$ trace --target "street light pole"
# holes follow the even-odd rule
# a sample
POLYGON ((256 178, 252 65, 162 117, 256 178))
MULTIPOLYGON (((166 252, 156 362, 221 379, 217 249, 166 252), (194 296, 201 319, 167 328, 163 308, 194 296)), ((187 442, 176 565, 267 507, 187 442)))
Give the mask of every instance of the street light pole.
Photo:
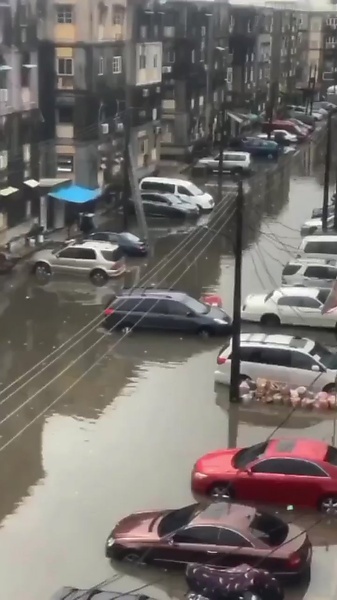
POLYGON ((229 398, 231 403, 239 402, 240 398, 239 394, 240 378, 240 348, 241 326, 241 290, 242 268, 242 240, 243 218, 243 206, 244 202, 243 191, 243 183, 241 178, 238 183, 238 190, 236 202, 236 225, 235 248, 235 261, 234 284, 233 309, 232 344, 231 371, 230 384, 230 394, 229 398))
MULTIPOLYGON (((324 185, 323 205, 322 216, 322 230, 326 231, 327 229, 328 209, 329 199, 330 175, 331 163, 331 140, 332 118, 332 113, 330 112, 328 116, 327 123, 327 134, 326 147, 325 162, 324 185)), ((335 218, 336 221, 336 215, 335 218)))

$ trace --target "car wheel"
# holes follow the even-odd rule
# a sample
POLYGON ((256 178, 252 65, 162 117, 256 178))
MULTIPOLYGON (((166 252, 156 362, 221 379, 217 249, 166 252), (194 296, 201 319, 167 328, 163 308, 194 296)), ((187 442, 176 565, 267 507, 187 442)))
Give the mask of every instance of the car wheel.
POLYGON ((216 501, 221 502, 219 501, 229 500, 233 499, 234 495, 233 490, 231 486, 228 482, 219 482, 211 487, 209 491, 209 496, 212 500, 216 502, 216 501))
POLYGON ((263 325, 269 327, 275 327, 280 325, 280 320, 278 316, 271 314, 267 314, 262 316, 260 321, 261 325, 263 325))
POLYGON ((267 156, 268 160, 271 160, 275 158, 273 154, 268 154, 267 156))
POLYGON ((125 551, 124 554, 123 559, 125 562, 134 563, 140 562, 140 560, 141 554, 136 551, 125 551))
POLYGON ((90 274, 90 279, 94 285, 98 286, 102 286, 103 285, 107 282, 108 278, 108 276, 104 270, 100 269, 94 269, 90 274))
POLYGON ((34 266, 34 272, 36 276, 46 276, 51 274, 51 270, 49 265, 45 263, 39 262, 34 266))
POLYGON ((237 168, 233 169, 232 173, 234 176, 238 176, 242 174, 243 172, 241 168, 237 168))
POLYGON ((331 394, 329 393, 334 393, 335 391, 335 384, 331 383, 331 384, 326 385, 323 389, 322 391, 331 394))
POLYGON ((213 334, 212 330, 208 327, 202 327, 198 329, 197 332, 198 335, 203 338, 208 338, 212 336, 213 334))
POLYGON ((320 511, 328 515, 337 516, 337 496, 327 496, 323 498, 322 498, 319 504, 320 511))

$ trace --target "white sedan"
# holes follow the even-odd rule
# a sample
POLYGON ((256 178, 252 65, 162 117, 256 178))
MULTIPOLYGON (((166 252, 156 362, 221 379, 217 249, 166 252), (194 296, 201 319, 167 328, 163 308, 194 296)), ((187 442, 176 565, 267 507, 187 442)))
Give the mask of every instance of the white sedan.
POLYGON ((288 325, 327 328, 336 328, 337 320, 337 309, 326 314, 322 314, 322 309, 331 290, 315 288, 289 287, 291 286, 276 289, 269 293, 257 294, 248 295, 241 311, 241 316, 244 321, 257 322, 267 326, 288 325))
MULTIPOLYGON (((289 143, 295 143, 295 145, 298 141, 298 137, 296 135, 292 134, 285 130, 275 129, 271 132, 270 139, 275 141, 275 137, 279 137, 284 139, 283 140, 289 143)), ((268 134, 264 133, 257 135, 261 139, 268 139, 268 134)))

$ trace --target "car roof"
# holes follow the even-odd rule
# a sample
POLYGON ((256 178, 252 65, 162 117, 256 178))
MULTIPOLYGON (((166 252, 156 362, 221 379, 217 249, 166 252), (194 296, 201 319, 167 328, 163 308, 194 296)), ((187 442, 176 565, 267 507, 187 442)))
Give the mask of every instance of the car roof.
POLYGON ((174 299, 180 301, 184 301, 188 297, 186 293, 178 291, 165 289, 159 289, 143 288, 135 289, 129 288, 131 289, 124 289, 118 294, 116 299, 128 297, 133 298, 137 298, 141 297, 148 298, 161 298, 174 299))
POLYGON ((250 153, 237 151, 228 149, 226 150, 224 150, 224 155, 227 154, 235 155, 239 156, 243 156, 245 158, 250 158, 250 153))
POLYGON ((284 438, 280 439, 273 439, 269 442, 266 450, 264 454, 265 457, 291 456, 294 457, 315 460, 324 460, 328 449, 328 444, 320 440, 305 438, 294 439, 290 438, 284 438))
POLYGON ((233 503, 220 502, 208 505, 205 509, 198 513, 190 523, 190 525, 212 525, 217 526, 217 525, 234 527, 241 530, 247 528, 243 526, 243 521, 247 521, 246 524, 248 526, 251 520, 256 515, 256 508, 233 503))
POLYGON ((302 241, 301 246, 303 246, 306 242, 313 241, 332 241, 336 242, 337 240, 337 234, 332 234, 330 235, 322 233, 321 235, 312 235, 304 237, 302 241))
POLYGON ((306 350, 309 351, 313 347, 315 343, 314 341, 304 337, 279 334, 250 333, 243 333, 240 337, 240 343, 249 345, 250 344, 272 345, 278 347, 283 346, 306 350))
POLYGON ((309 287, 289 286, 284 287, 280 288, 274 290, 274 293, 278 293, 282 296, 303 296, 307 297, 316 298, 321 290, 318 288, 309 287))
POLYGON ((184 185, 189 186, 194 185, 193 183, 188 180, 175 178, 155 177, 146 177, 141 180, 141 184, 144 182, 163 183, 179 185, 184 185))
POLYGON ((108 242, 96 240, 91 240, 87 241, 83 241, 82 243, 76 243, 73 245, 81 247, 85 247, 102 250, 109 250, 109 251, 117 249, 119 247, 118 244, 115 244, 111 242, 108 242))
POLYGON ((288 261, 288 263, 284 266, 291 265, 302 265, 307 267, 308 266, 327 266, 336 267, 337 265, 337 260, 332 259, 316 258, 300 258, 298 259, 288 261))

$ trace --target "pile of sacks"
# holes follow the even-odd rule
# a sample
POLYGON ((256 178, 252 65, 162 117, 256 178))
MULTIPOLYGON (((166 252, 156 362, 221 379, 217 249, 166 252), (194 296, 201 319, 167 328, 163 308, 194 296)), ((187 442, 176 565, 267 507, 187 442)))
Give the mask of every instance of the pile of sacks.
POLYGON ((336 394, 320 392, 316 394, 308 390, 303 386, 293 389, 289 385, 275 382, 259 378, 254 382, 248 379, 242 382, 240 386, 240 399, 243 404, 249 404, 255 401, 266 404, 282 405, 310 409, 337 410, 336 394))

